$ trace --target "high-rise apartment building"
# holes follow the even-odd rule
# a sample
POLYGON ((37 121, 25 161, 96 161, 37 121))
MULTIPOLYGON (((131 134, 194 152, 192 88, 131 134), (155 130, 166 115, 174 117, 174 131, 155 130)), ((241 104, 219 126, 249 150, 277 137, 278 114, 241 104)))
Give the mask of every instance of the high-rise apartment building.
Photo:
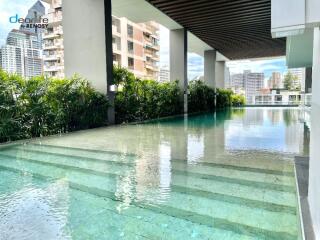
POLYGON ((231 75, 231 88, 244 88, 244 78, 242 73, 238 74, 235 74, 231 75))
POLYGON ((50 76, 60 78, 64 78, 64 52, 63 39, 62 16, 62 0, 45 0, 43 1, 51 5, 45 18, 48 18, 49 22, 48 28, 46 30, 43 35, 43 46, 44 74, 50 76))
POLYGON ((145 79, 152 79, 157 80, 159 76, 159 69, 158 65, 160 60, 159 55, 159 24, 154 22, 142 23, 137 24, 128 20, 127 18, 119 18, 114 15, 112 19, 113 31, 113 54, 114 64, 128 69, 138 77, 145 79))
MULTIPOLYGON (((11 73, 15 73, 27 78, 41 75, 43 73, 42 69, 43 65, 41 49, 41 42, 42 40, 41 35, 43 28, 39 28, 32 25, 34 24, 26 24, 24 23, 20 25, 20 30, 13 29, 8 35, 6 41, 5 45, 0 48, 0 67, 6 71, 11 73)), ((42 17, 45 13, 45 8, 41 1, 37 1, 28 11, 28 13, 25 19, 29 19, 28 22, 33 21, 37 23, 38 19, 42 17)), ((18 22, 18 14, 16 17, 18 22)))
POLYGON ((270 88, 282 88, 283 86, 281 73, 279 72, 273 72, 271 78, 269 79, 268 86, 270 88))
POLYGON ((1 48, 0 53, 0 67, 6 71, 10 73, 15 73, 28 78, 41 75, 42 73, 41 43, 36 34, 27 31, 17 30, 13 29, 8 35, 5 45, 1 48))
MULTIPOLYGON (((143 23, 137 24, 132 22, 125 18, 118 18, 113 15, 112 19, 113 31, 112 29, 113 40, 113 64, 126 68, 132 72, 138 77, 145 79, 158 79, 159 73, 159 69, 158 65, 159 61, 159 36, 158 32, 159 28, 158 24, 154 22, 143 23)), ((63 38, 62 15, 62 0, 43 0, 51 5, 47 15, 45 17, 49 19, 49 26, 43 35, 44 73, 50 76, 62 78, 64 77, 64 53, 63 38)))
POLYGON ((159 82, 169 82, 170 80, 170 69, 169 71, 168 67, 161 67, 160 69, 159 78, 159 82))
POLYGON ((261 89, 264 88, 264 73, 253 73, 250 71, 244 71, 244 75, 243 73, 244 79, 245 89, 246 99, 247 103, 253 103, 254 101, 253 97, 258 94, 261 89))
POLYGON ((241 74, 235 74, 231 75, 230 80, 230 84, 229 88, 233 90, 236 94, 239 94, 244 95, 244 76, 241 72, 241 74))

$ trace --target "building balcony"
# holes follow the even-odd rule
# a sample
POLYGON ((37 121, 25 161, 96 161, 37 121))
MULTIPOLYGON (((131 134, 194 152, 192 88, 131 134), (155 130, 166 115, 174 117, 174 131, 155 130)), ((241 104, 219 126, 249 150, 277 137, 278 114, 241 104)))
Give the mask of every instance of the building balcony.
POLYGON ((160 36, 155 34, 152 34, 151 37, 158 40, 160 39, 160 36))
POLYGON ((48 33, 47 31, 43 36, 43 39, 52 39, 60 37, 60 36, 64 34, 63 33, 62 29, 61 29, 51 32, 48 33))
POLYGON ((113 43, 112 48, 113 46, 113 52, 117 54, 121 54, 121 50, 118 46, 117 44, 113 43))
POLYGON ((62 13, 56 14, 58 13, 53 12, 55 13, 53 13, 46 15, 46 18, 48 18, 49 24, 51 26, 61 25, 62 23, 62 13))
POLYGON ((147 69, 153 71, 159 71, 159 67, 150 63, 146 62, 145 67, 147 69))
POLYGON ((53 39, 57 37, 57 35, 53 32, 49 32, 51 33, 47 33, 43 34, 43 39, 53 39))
POLYGON ((49 56, 45 55, 43 57, 44 62, 45 61, 56 61, 60 58, 56 55, 50 55, 52 56, 48 55, 49 56))
POLYGON ((112 27, 112 35, 119 37, 121 37, 121 34, 117 27, 114 25, 112 27))
POLYGON ((44 72, 51 72, 60 71, 64 69, 64 66, 62 65, 44 65, 44 72))
POLYGON ((62 49, 63 47, 63 45, 61 44, 44 44, 43 49, 43 50, 47 50, 62 49))
POLYGON ((150 48, 155 50, 158 51, 160 50, 160 46, 158 45, 156 45, 148 43, 145 45, 145 48, 150 48))
POLYGON ((56 49, 58 47, 54 44, 44 44, 43 47, 44 50, 56 49))
POLYGON ((160 57, 157 55, 153 55, 152 58, 153 61, 158 61, 156 62, 160 61, 160 57))

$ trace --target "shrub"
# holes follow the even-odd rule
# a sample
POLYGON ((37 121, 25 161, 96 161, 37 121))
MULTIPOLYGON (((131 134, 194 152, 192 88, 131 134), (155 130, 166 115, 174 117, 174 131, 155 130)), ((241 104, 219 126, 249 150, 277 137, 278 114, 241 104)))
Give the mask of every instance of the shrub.
MULTIPOLYGON (((0 69, 0 142, 43 136, 60 133, 103 126, 107 124, 108 102, 106 96, 94 90, 87 81, 77 76, 67 79, 58 79, 42 77, 36 77, 28 80, 13 74, 8 74, 0 69)), ((142 80, 136 77, 126 69, 114 67, 114 81, 117 88, 114 105, 117 123, 146 120, 175 115, 182 113, 183 105, 181 101, 182 93, 178 85, 178 81, 165 83, 160 83, 153 80, 142 80)), ((190 112, 202 112, 215 110, 215 91, 200 81, 192 81, 189 85, 189 92, 188 103, 190 112)), ((244 97, 235 95, 231 90, 217 89, 216 96, 216 108, 223 108, 232 106, 239 106, 244 104, 244 97)))
POLYGON ((216 105, 217 108, 223 108, 230 107, 232 104, 232 98, 233 92, 230 90, 225 89, 221 89, 217 88, 216 105))
POLYGON ((232 94, 231 98, 232 106, 241 106, 245 105, 245 97, 242 95, 232 94))
POLYGON ((199 80, 195 80, 197 81, 190 81, 189 85, 188 108, 189 112, 201 112, 210 111, 215 109, 215 93, 214 89, 209 87, 199 80))
POLYGON ((181 93, 178 86, 178 82, 160 83, 153 80, 141 80, 125 69, 116 67, 114 69, 114 80, 118 90, 116 94, 115 101, 116 122, 118 123, 138 121, 168 116, 180 113, 182 109, 180 99, 180 95, 181 93))
POLYGON ((27 80, 16 75, 10 74, 0 70, 0 142, 10 141, 19 139, 43 136, 59 133, 102 126, 107 124, 107 120, 108 102, 106 97, 102 94, 95 91, 87 81, 76 76, 70 79, 54 79, 43 77, 38 77, 27 80))

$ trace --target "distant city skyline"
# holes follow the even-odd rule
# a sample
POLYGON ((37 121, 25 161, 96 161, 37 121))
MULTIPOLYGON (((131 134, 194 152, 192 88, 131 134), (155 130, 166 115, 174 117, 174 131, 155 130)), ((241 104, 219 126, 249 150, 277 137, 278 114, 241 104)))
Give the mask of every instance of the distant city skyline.
POLYGON ((272 73, 275 72, 280 72, 283 76, 288 70, 286 63, 285 57, 279 57, 277 58, 268 59, 254 60, 248 60, 230 61, 226 64, 229 68, 231 74, 243 73, 243 71, 248 70, 252 71, 250 72, 264 73, 265 79, 265 80, 269 80, 270 77, 272 77, 272 73))

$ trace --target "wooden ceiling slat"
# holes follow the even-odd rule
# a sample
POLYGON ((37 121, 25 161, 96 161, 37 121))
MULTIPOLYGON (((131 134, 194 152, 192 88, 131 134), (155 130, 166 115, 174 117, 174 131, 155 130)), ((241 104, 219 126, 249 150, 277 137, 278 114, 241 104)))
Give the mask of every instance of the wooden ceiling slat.
POLYGON ((264 2, 268 2, 268 0, 260 0, 256 1, 248 0, 239 0, 235 1, 223 0, 219 0, 215 1, 204 1, 206 2, 200 1, 202 2, 188 1, 183 3, 177 4, 176 1, 171 1, 171 2, 170 6, 160 6, 160 3, 156 6, 162 9, 162 10, 167 12, 167 14, 170 14, 178 12, 184 12, 188 13, 189 10, 199 9, 204 10, 208 9, 212 9, 212 11, 219 11, 227 9, 229 7, 240 8, 244 6, 263 3, 264 2))
POLYGON ((239 11, 237 12, 242 12, 248 10, 257 10, 261 9, 265 11, 270 11, 270 7, 262 3, 257 3, 253 9, 253 6, 251 5, 246 5, 239 7, 240 6, 235 6, 233 5, 227 8, 221 7, 222 8, 218 8, 214 7, 214 9, 208 8, 203 10, 203 9, 196 8, 192 8, 187 11, 180 12, 182 11, 173 12, 167 11, 167 14, 171 14, 170 15, 175 17, 181 15, 187 16, 185 15, 191 16, 198 13, 201 13, 201 17, 202 16, 206 14, 216 15, 214 16, 223 15, 229 13, 235 13, 235 10, 239 11))
POLYGON ((258 13, 255 15, 242 15, 236 16, 234 19, 232 16, 217 18, 217 19, 213 17, 204 18, 200 17, 198 18, 196 23, 193 22, 195 21, 191 19, 189 20, 184 20, 183 18, 179 19, 177 17, 177 21, 183 22, 186 25, 194 26, 209 25, 213 23, 215 24, 222 23, 243 23, 244 26, 252 21, 258 22, 256 21, 264 22, 267 20, 271 21, 271 17, 270 14, 266 13, 262 12, 264 13, 258 13))
POLYGON ((146 0, 150 3, 166 14, 198 37, 209 45, 216 49, 230 59, 241 59, 284 55, 286 41, 284 38, 280 39, 272 39, 271 32, 271 0, 192 0, 146 0))

